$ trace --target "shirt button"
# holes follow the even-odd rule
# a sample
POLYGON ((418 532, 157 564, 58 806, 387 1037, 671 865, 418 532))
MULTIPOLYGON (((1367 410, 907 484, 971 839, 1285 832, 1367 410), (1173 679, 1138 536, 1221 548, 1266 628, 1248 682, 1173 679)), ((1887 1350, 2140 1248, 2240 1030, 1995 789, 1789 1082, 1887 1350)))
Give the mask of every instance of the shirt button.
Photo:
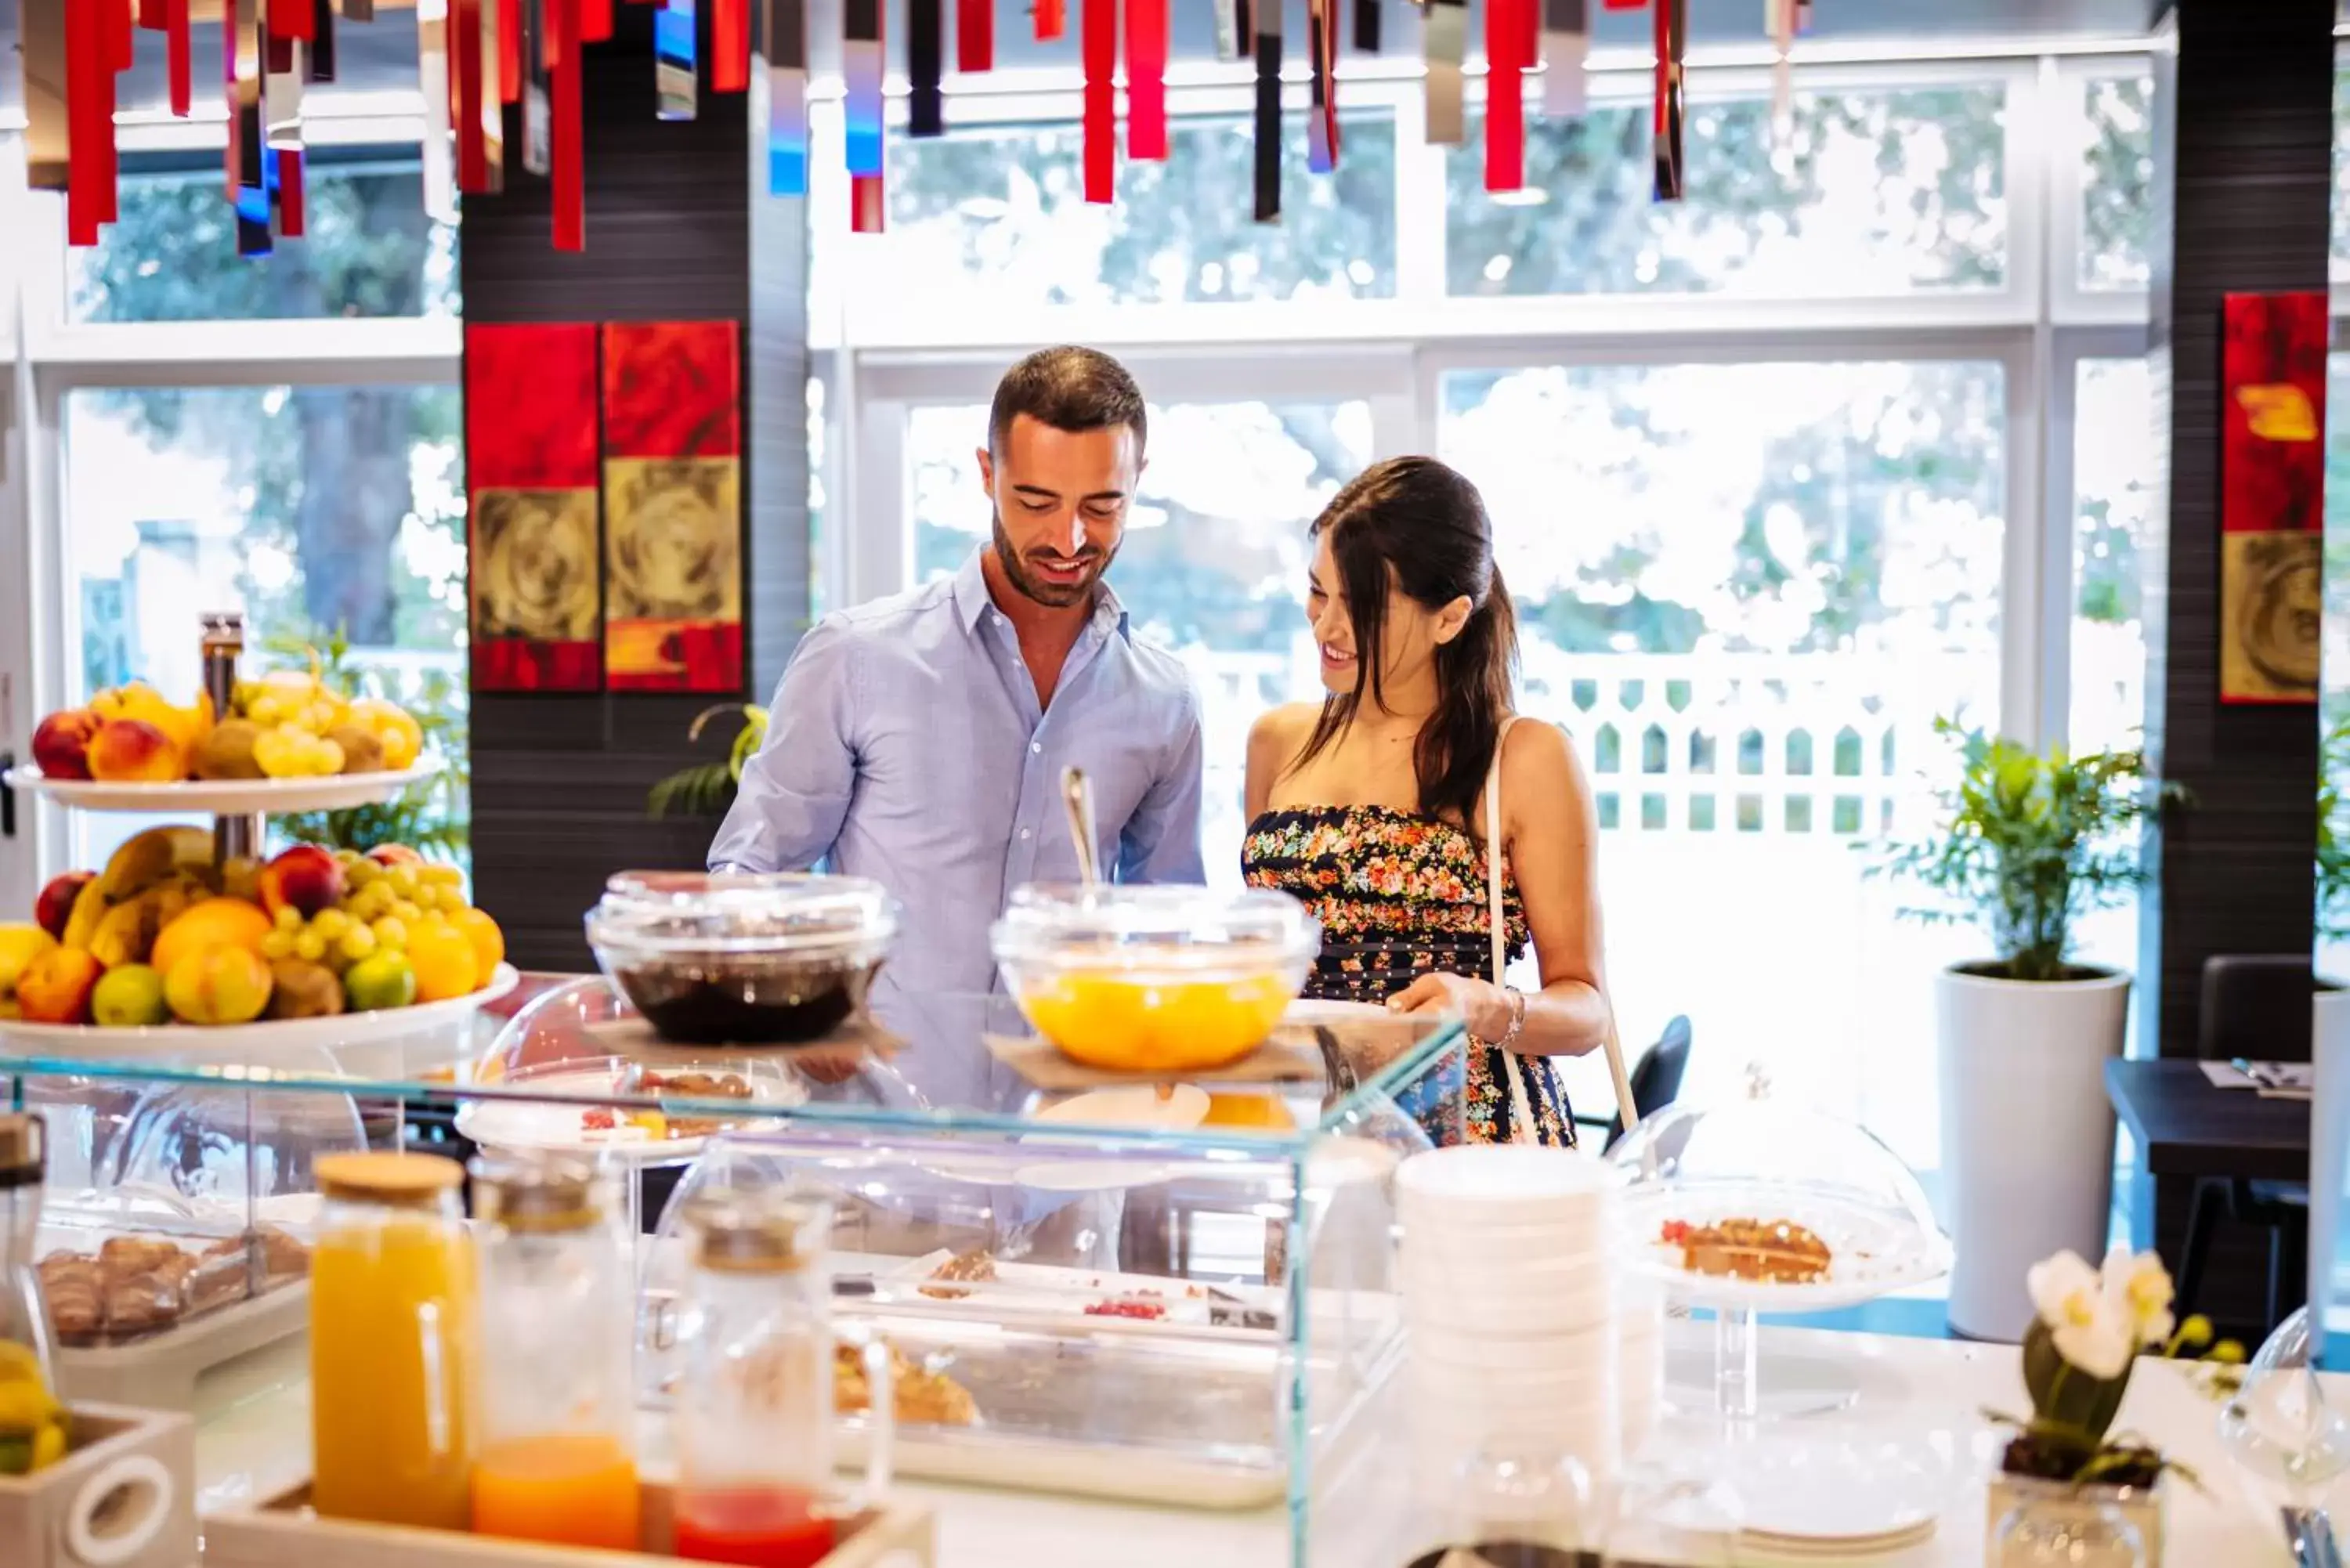
POLYGON ((1032 754, 1041 754, 1042 749, 1041 742, 1034 742, 1031 746, 1032 754))
POLYGON ((1024 827, 1020 831, 1019 836, 1023 840, 1028 840, 1031 836, 1031 830, 1024 827))

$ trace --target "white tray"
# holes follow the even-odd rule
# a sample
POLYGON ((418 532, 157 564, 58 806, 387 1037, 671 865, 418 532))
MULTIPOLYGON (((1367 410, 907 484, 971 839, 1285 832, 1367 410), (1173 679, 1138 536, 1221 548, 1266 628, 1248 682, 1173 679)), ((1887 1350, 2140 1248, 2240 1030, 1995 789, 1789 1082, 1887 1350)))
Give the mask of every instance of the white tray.
POLYGON ((245 1301, 208 1312, 171 1328, 121 1345, 57 1348, 59 1378, 65 1397, 75 1403, 95 1402, 183 1412, 194 1410, 198 1383, 207 1371, 275 1343, 307 1332, 310 1293, 307 1279, 287 1281, 245 1301))
POLYGON ((215 1027, 178 1024, 125 1027, 0 1021, 0 1051, 88 1061, 113 1060, 137 1055, 153 1055, 159 1063, 239 1064, 259 1063, 293 1068, 311 1068, 317 1052, 400 1040, 463 1022, 483 1006, 509 993, 519 981, 514 967, 501 963, 487 984, 464 996, 402 1008, 215 1027))
POLYGON ((386 802, 439 772, 439 763, 426 759, 407 769, 299 778, 140 783, 48 778, 34 766, 16 767, 0 778, 11 787, 48 797, 62 806, 95 812, 185 813, 238 816, 345 809, 386 802))

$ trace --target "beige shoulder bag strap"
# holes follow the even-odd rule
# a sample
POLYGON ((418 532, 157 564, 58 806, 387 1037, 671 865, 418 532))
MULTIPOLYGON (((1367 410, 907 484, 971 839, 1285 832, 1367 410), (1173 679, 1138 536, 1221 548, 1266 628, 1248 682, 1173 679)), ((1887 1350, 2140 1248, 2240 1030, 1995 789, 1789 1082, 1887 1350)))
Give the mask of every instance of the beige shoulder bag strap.
MULTIPOLYGON (((1486 836, 1492 952, 1492 978, 1493 984, 1503 985, 1507 958, 1507 937, 1503 865, 1503 843, 1501 801, 1502 753, 1509 732, 1519 721, 1515 716, 1504 720, 1499 733, 1486 786, 1486 836)), ((1604 1046, 1625 1132, 1628 1134, 1640 1121, 1620 1044, 1610 999, 1602 992, 1608 1014, 1604 1046)))

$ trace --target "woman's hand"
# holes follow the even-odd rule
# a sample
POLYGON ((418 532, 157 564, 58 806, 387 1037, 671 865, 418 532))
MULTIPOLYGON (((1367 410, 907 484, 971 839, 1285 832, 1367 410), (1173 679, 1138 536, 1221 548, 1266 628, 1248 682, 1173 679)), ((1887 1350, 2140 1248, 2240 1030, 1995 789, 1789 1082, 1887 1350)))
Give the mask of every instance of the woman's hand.
POLYGON ((1517 1006, 1509 992, 1488 981, 1450 973, 1431 973, 1420 977, 1406 989, 1388 999, 1388 1008, 1397 1013, 1438 1012, 1462 1018, 1471 1037, 1484 1044, 1501 1041, 1509 1033, 1517 1006))

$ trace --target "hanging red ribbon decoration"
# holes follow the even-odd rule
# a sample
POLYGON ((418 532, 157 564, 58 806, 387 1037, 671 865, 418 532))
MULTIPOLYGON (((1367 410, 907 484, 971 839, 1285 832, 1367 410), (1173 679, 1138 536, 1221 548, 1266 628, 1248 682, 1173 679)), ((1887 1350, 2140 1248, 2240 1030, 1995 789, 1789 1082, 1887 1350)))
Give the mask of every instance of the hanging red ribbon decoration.
POLYGON ((1652 199, 1660 202, 1681 200, 1684 192, 1683 139, 1683 57, 1686 36, 1686 0, 1657 0, 1657 93, 1655 108, 1655 171, 1652 199))
POLYGON ((161 32, 165 26, 165 7, 162 0, 137 0, 135 10, 136 26, 142 30, 161 32))
POLYGON ((100 104, 100 78, 105 61, 104 23, 95 5, 68 2, 66 9, 68 181, 67 190, 68 238, 72 246, 88 246, 98 244, 102 205, 99 191, 105 165, 100 145, 105 128, 97 119, 100 104))
POLYGON ((130 0, 82 0, 98 5, 106 24, 106 41, 110 73, 130 69, 135 58, 135 26, 130 0))
POLYGON ((546 0, 550 19, 551 81, 550 105, 553 199, 553 244, 556 249, 575 252, 584 250, 584 140, 581 92, 581 45, 578 34, 580 0, 546 0))
POLYGON ((192 106, 192 50, 189 0, 165 0, 166 61, 170 108, 174 117, 190 118, 192 106))
POLYGON ((1333 68, 1336 45, 1336 0, 1308 0, 1309 86, 1308 150, 1310 172, 1328 173, 1336 170, 1339 151, 1338 129, 1333 68))
MULTIPOLYGON (((494 193, 504 191, 505 161, 504 99, 501 91, 507 58, 516 46, 506 36, 499 0, 482 0, 479 8, 479 33, 482 51, 481 88, 478 121, 483 138, 487 191, 494 193)), ((320 0, 322 27, 331 15, 331 0, 320 0)))
POLYGON ((1486 14, 1487 91, 1484 182, 1488 192, 1516 192, 1523 185, 1523 80, 1524 14, 1532 11, 1532 0, 1487 0, 1486 14))
POLYGON ((852 233, 879 234, 884 232, 886 207, 885 177, 879 175, 851 176, 850 188, 852 233))
POLYGON ((732 93, 748 90, 750 65, 750 12, 748 0, 713 0, 711 73, 712 91, 732 93))
POLYGON ((1604 9, 1610 11, 1637 11, 1644 8, 1648 0, 1604 0, 1604 9))
POLYGON ((1127 0, 1124 40, 1128 108, 1128 157, 1134 161, 1159 161, 1169 157, 1169 133, 1164 78, 1170 52, 1168 0, 1127 0))
POLYGON ((1081 0, 1081 52, 1084 79, 1081 130, 1083 196, 1087 203, 1108 204, 1115 201, 1116 171, 1115 74, 1118 48, 1117 0, 1081 0))
POLYGON ((484 74, 482 13, 485 0, 451 0, 449 52, 451 58, 451 117, 456 152, 456 176, 459 192, 468 194, 484 193, 488 188, 486 153, 483 132, 484 74))
POLYGON ((1034 37, 1039 41, 1055 41, 1064 36, 1066 29, 1066 0, 1033 0, 1034 37))
POLYGON ((958 0, 956 26, 957 70, 965 73, 981 73, 993 68, 993 0, 958 0))
POLYGON ((613 0, 579 0, 578 9, 577 37, 582 44, 608 41, 613 36, 615 22, 613 0))
POLYGON ((501 104, 516 104, 522 102, 525 44, 523 26, 521 0, 494 0, 496 19, 499 35, 498 72, 499 84, 498 99, 501 104))
POLYGON ((309 42, 316 35, 316 6, 321 0, 268 0, 268 23, 273 38, 309 42))
POLYGON ((278 152, 279 188, 278 203, 280 233, 286 238, 299 238, 305 235, 307 219, 304 178, 305 155, 298 151, 278 152))

